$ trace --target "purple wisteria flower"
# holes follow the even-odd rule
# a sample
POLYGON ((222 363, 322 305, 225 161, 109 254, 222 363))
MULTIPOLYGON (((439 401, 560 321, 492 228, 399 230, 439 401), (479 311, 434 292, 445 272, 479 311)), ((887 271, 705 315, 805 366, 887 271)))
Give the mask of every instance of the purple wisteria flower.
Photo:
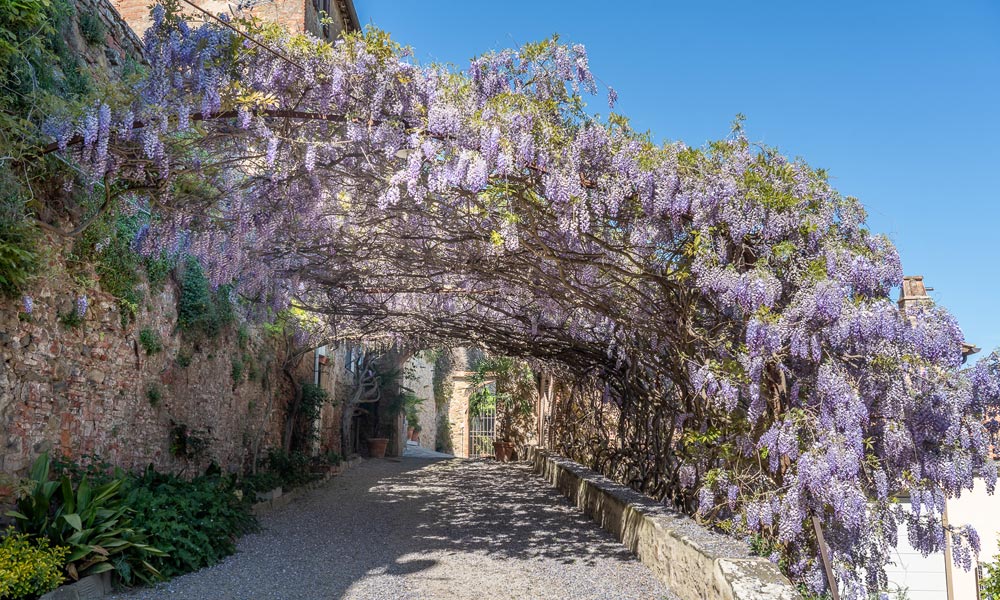
POLYGON ((87 312, 89 304, 88 299, 86 295, 82 295, 77 298, 75 305, 75 312, 76 316, 80 318, 84 318, 87 312))

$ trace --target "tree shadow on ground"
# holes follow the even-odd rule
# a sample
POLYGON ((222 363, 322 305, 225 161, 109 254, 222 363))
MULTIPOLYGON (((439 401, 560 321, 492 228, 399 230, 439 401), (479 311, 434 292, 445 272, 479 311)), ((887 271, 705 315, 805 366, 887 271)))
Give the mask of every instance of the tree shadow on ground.
POLYGON ((669 594, 627 549, 533 474, 527 466, 482 460, 404 458, 393 460, 370 460, 262 519, 262 531, 240 540, 238 554, 218 565, 147 590, 141 590, 121 597, 130 600, 165 597, 187 600, 329 600, 371 598, 662 598, 669 594))

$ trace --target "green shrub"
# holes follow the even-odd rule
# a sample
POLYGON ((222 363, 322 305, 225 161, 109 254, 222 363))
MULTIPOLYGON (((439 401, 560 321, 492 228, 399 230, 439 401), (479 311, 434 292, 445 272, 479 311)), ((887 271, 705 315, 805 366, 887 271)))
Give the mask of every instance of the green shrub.
POLYGON ((310 424, 319 417, 323 406, 330 398, 329 393, 319 385, 311 383, 303 383, 302 388, 302 395, 300 411, 303 421, 310 424))
POLYGON ((171 272, 176 265, 176 260, 162 255, 157 258, 147 258, 145 261, 145 267, 150 291, 156 293, 161 291, 171 272))
POLYGON ((993 562, 982 564, 983 570, 983 575, 980 581, 980 598, 983 600, 1000 600, 1000 556, 995 556, 993 562))
POLYGON ((139 343, 148 355, 155 354, 162 351, 163 347, 161 338, 159 333, 149 328, 145 328, 140 331, 139 338, 139 343))
POLYGON ((204 476, 187 481, 173 475, 157 473, 149 468, 142 476, 129 481, 125 502, 134 510, 133 525, 146 531, 151 544, 165 551, 164 555, 150 557, 150 563, 165 577, 172 577, 211 565, 234 552, 236 537, 256 528, 256 522, 251 513, 249 502, 241 499, 232 480, 226 477, 204 476))
POLYGON ((126 476, 123 470, 114 467, 96 454, 83 454, 75 460, 65 457, 57 456, 51 459, 51 471, 54 477, 68 476, 71 482, 78 483, 86 479, 93 485, 101 485, 126 476))
POLYGON ((282 485, 281 477, 272 472, 268 471, 264 471, 258 473, 244 476, 240 484, 240 487, 248 499, 253 501, 257 492, 266 492, 282 485))
POLYGON ((238 359, 234 358, 231 364, 231 376, 234 386, 239 384, 242 380, 244 371, 244 365, 242 361, 238 359))
POLYGON ((38 260, 34 250, 34 242, 31 236, 22 231, 11 231, 5 232, 0 229, 0 295, 13 297, 23 290, 32 274, 36 272, 38 264, 38 260))
POLYGON ((66 560, 66 572, 75 578, 114 570, 121 580, 128 584, 136 578, 148 582, 160 575, 146 562, 150 557, 162 555, 161 551, 147 544, 144 530, 130 525, 131 511, 121 500, 119 492, 125 478, 115 478, 94 488, 85 477, 75 484, 67 474, 55 481, 50 480, 51 462, 47 454, 43 454, 34 463, 30 476, 34 486, 31 492, 17 500, 17 511, 8 511, 7 516, 13 518, 18 529, 25 533, 46 537, 55 544, 69 547, 70 553, 66 560))
POLYGON ((211 441, 210 432, 206 430, 191 428, 182 423, 172 422, 170 434, 170 452, 173 457, 196 462, 203 457, 211 441))
POLYGON ((193 358, 193 353, 189 350, 179 350, 175 356, 175 360, 180 367, 183 368, 190 366, 193 358))
POLYGON ((104 24, 94 12, 86 12, 79 15, 78 22, 82 36, 89 44, 94 45, 102 44, 105 42, 106 28, 104 24))
POLYGON ((7 600, 16 600, 34 598, 58 587, 64 579, 62 568, 70 549, 62 546, 50 547, 48 539, 44 538, 32 539, 9 528, 0 542, 0 598, 7 600))
POLYGON ((158 406, 162 398, 162 392, 159 386, 154 383, 148 386, 146 393, 147 400, 149 401, 150 405, 154 407, 158 406))
POLYGON ((277 475, 284 488, 293 488, 308 483, 316 479, 316 475, 310 471, 310 457, 304 453, 298 452, 287 453, 281 450, 273 449, 268 452, 267 469, 277 475))
POLYGON ((190 335, 203 335, 210 338, 215 337, 233 321, 234 315, 228 296, 228 288, 223 286, 213 292, 201 266, 195 258, 189 258, 185 264, 184 274, 178 304, 178 329, 190 335))

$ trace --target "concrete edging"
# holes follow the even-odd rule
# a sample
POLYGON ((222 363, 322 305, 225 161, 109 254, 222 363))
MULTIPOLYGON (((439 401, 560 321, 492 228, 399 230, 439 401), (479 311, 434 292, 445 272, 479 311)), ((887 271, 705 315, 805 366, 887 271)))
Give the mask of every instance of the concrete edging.
POLYGON ((801 600, 801 595, 776 566, 767 559, 749 556, 732 540, 699 525, 688 517, 574 462, 536 447, 527 448, 527 459, 541 476, 625 545, 663 582, 682 600, 801 600))

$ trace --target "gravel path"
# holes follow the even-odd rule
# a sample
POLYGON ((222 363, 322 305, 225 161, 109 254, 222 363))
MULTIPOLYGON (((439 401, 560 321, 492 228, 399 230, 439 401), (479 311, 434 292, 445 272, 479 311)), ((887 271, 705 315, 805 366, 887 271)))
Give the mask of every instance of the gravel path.
POLYGON ((238 553, 216 566, 146 589, 116 596, 118 600, 174 598, 188 600, 470 599, 675 599, 626 549, 522 465, 501 465, 493 462, 414 457, 367 461, 333 480, 329 484, 262 518, 262 532, 244 537, 238 545, 238 553))

